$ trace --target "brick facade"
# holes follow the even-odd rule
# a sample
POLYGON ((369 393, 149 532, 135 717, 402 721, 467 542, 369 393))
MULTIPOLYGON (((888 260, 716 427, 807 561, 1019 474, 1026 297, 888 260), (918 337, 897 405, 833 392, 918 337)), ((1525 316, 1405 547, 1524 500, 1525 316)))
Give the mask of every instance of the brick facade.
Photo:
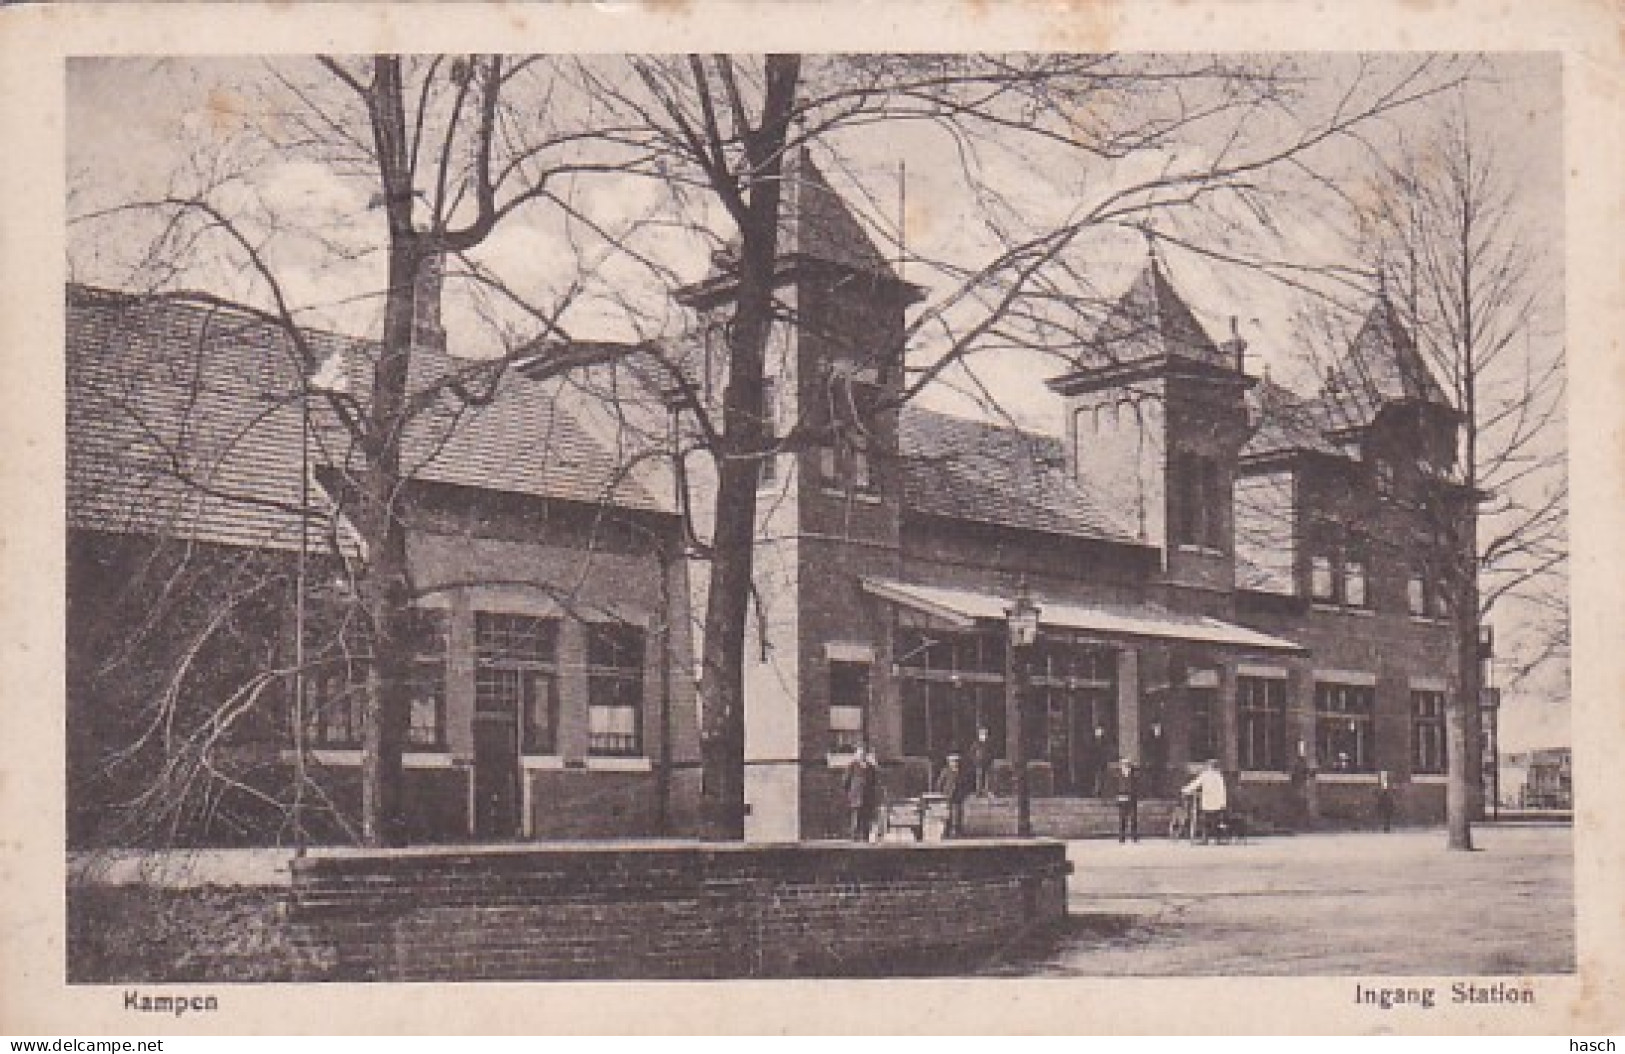
MULTIPOLYGON (((1141 763, 1155 795, 1171 796, 1194 764, 1217 759, 1243 808, 1283 825, 1369 822, 1380 772, 1390 773, 1401 822, 1437 821, 1444 795, 1432 706, 1458 702, 1461 622, 1437 606, 1438 540, 1416 510, 1449 472, 1454 418, 1381 296, 1348 354, 1360 363, 1308 399, 1248 374, 1241 340, 1214 343, 1154 259, 1105 318, 1094 341, 1065 351, 1071 368, 1050 382, 1067 423, 1061 439, 901 406, 906 313, 922 292, 895 274, 809 160, 792 165, 791 222, 777 294, 795 318, 775 324, 766 365, 780 450, 763 458, 753 607, 745 656, 747 836, 763 842, 828 837, 846 830, 841 774, 856 739, 874 746, 893 797, 924 791, 950 751, 967 751, 980 723, 996 740, 995 792, 1008 789, 1006 606, 1024 583, 1045 610, 1022 711, 1035 794, 1093 797, 1105 762, 1123 756, 1141 763)), ((645 835, 691 831, 699 780, 695 654, 707 572, 684 533, 707 537, 708 484, 700 457, 687 478, 692 524, 650 491, 605 489, 630 454, 576 435, 554 460, 534 457, 536 408, 568 432, 557 400, 519 379, 473 436, 453 435, 453 457, 416 482, 410 555, 421 606, 439 613, 444 632, 441 738, 409 753, 416 838, 451 840, 645 835), (607 670, 592 657, 607 625, 628 628, 642 655, 607 670), (492 615, 518 620, 535 653, 497 654, 492 615), (545 724, 545 743, 522 742, 529 722, 545 724)), ((730 278, 726 269, 678 295, 696 316, 694 339, 676 357, 694 366, 696 399, 721 399, 730 278)), ((118 361, 118 342, 161 341, 151 316, 80 297, 70 318, 71 365, 118 361)), ((95 377, 70 374, 70 481, 97 476, 99 436, 117 416, 107 405, 72 413, 95 377)), ((290 552, 285 523, 206 509, 222 550, 290 552)), ((297 492, 298 420, 271 414, 252 468, 281 465, 273 490, 297 492)), ((335 815, 345 813, 358 752, 345 743, 318 743, 335 815)), ((74 538, 114 538, 105 487, 74 497, 74 538)), ((69 593, 95 599, 117 573, 75 549, 69 593)), ((97 599, 70 611, 70 641, 91 641, 97 599)), ((268 337, 233 334, 223 351, 268 337)), ((125 521, 126 537, 160 529, 125 521)))

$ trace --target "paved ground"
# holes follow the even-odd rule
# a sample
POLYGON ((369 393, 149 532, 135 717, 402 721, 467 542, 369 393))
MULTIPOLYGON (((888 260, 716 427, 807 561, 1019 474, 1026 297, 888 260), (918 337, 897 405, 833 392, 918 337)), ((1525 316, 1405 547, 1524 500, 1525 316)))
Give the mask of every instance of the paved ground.
POLYGON ((1479 827, 1476 853, 1447 852, 1442 831, 1305 835, 1256 840, 1246 845, 1204 846, 1155 840, 1121 846, 1114 841, 1073 842, 1068 849, 1076 870, 1069 886, 1072 921, 1058 948, 1039 961, 1005 968, 1020 974, 1134 976, 1562 973, 1575 969, 1572 832, 1566 825, 1479 827))

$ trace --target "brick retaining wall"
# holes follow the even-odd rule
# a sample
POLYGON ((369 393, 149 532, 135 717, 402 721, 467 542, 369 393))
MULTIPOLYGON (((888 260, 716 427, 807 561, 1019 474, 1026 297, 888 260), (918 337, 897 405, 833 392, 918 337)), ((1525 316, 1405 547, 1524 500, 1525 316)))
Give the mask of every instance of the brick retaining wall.
POLYGON ((970 968, 1063 920, 1066 908, 1066 847, 1056 842, 968 841, 912 845, 788 844, 784 845, 600 844, 321 853, 294 862, 290 914, 301 941, 337 965, 323 977, 342 980, 442 980, 580 978, 712 978, 953 972, 970 968))

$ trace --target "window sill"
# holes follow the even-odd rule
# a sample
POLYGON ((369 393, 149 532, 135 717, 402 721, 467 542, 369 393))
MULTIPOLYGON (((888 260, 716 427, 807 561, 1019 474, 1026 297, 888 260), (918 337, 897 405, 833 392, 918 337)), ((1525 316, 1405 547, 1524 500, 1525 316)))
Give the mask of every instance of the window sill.
POLYGON ((1328 784, 1360 785, 1364 784, 1375 785, 1378 781, 1378 774, 1374 772, 1322 772, 1315 773, 1317 782, 1328 784))
POLYGON ((1319 613, 1349 615, 1359 617, 1373 617, 1376 613, 1374 608, 1367 606, 1360 606, 1341 604, 1332 601, 1316 600, 1310 603, 1311 611, 1319 613))
MULTIPOLYGON (((363 751, 359 748, 312 748, 307 751, 307 758, 323 765, 336 766, 360 766, 363 761, 363 751)), ((411 769, 450 769, 458 766, 448 751, 415 750, 403 753, 403 767, 411 769)), ((293 750, 282 750, 281 760, 292 763, 297 759, 293 750)))
POLYGON ((1411 782, 1415 784, 1424 785, 1443 786, 1447 784, 1449 779, 1448 775, 1443 773, 1414 773, 1411 777, 1411 782))
POLYGON ((565 762, 561 755, 522 754, 520 760, 521 768, 527 771, 542 770, 559 770, 565 768, 565 762))
POLYGON ((631 756, 626 757, 612 756, 589 756, 586 760, 586 769, 590 771, 613 772, 651 772, 653 767, 651 759, 647 757, 631 756))
MULTIPOLYGON (((894 665, 894 677, 950 684, 957 686, 976 683, 983 684, 1003 684, 1005 675, 999 673, 972 671, 952 672, 905 666, 898 667, 894 665)), ((1054 679, 1046 678, 1034 678, 1034 684, 1050 684, 1055 683, 1054 679)))
POLYGON ((821 493, 826 497, 838 500, 845 500, 849 498, 861 504, 870 505, 879 505, 882 501, 881 495, 875 492, 859 490, 850 492, 826 485, 821 487, 821 493))
POLYGON ((1178 543, 1175 550, 1181 553, 1192 554, 1215 558, 1224 558, 1227 554, 1223 549, 1201 545, 1185 543, 1178 543))
POLYGON ((1275 770, 1242 770, 1239 774, 1240 781, 1244 783, 1289 783, 1292 777, 1287 772, 1275 770))

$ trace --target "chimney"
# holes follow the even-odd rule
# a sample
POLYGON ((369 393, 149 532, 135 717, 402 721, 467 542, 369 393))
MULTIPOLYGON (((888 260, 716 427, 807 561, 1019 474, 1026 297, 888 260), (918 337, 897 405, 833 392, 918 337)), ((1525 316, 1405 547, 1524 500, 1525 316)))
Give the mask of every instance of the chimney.
POLYGON ((1221 345, 1221 349, 1224 353, 1233 357, 1235 371, 1240 372, 1245 372, 1244 366, 1247 343, 1241 336, 1239 332, 1239 321, 1237 316, 1230 316, 1230 327, 1231 337, 1221 345))
POLYGON ((413 308, 413 347, 418 349, 442 352, 446 351, 447 341, 441 316, 444 270, 444 256, 440 253, 433 253, 424 257, 419 266, 414 289, 413 308))

